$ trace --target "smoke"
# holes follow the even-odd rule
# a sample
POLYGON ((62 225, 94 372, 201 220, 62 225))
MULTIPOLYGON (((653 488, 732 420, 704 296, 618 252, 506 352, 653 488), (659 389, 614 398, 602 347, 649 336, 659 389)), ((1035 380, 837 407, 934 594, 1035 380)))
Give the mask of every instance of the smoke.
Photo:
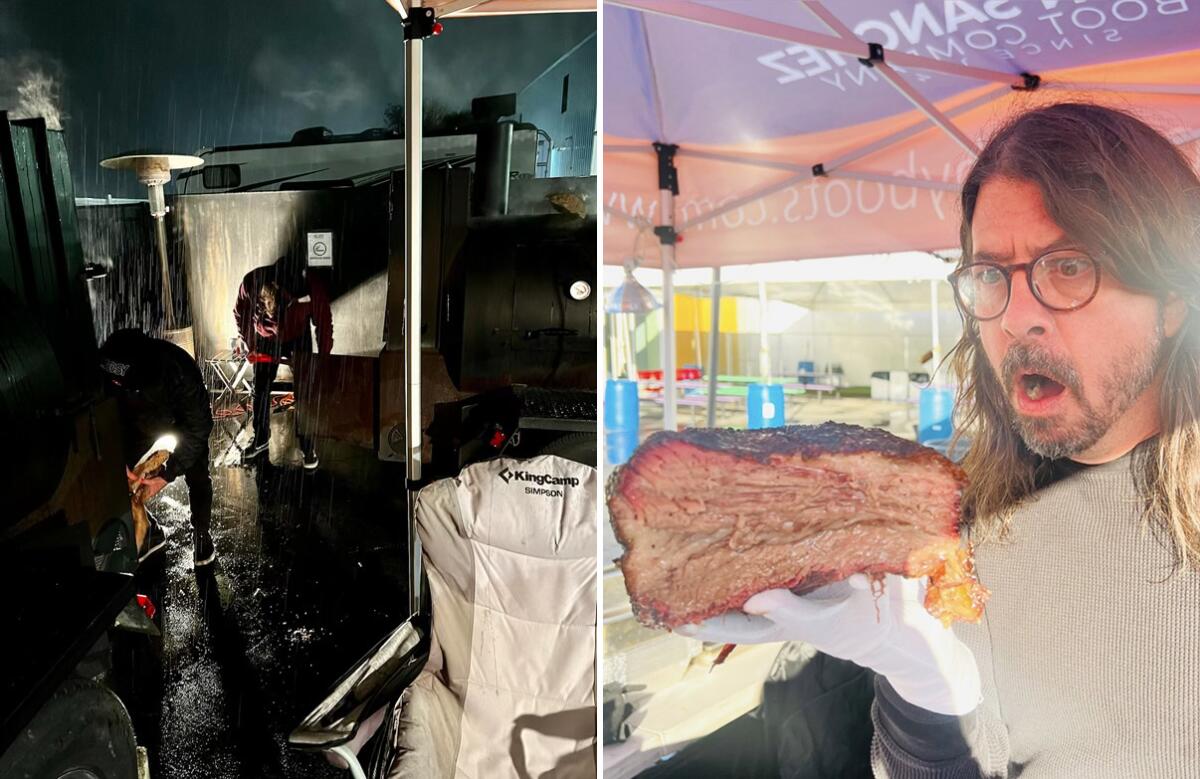
POLYGON ((0 57, 0 110, 7 110, 13 119, 44 118, 49 129, 60 130, 66 115, 63 109, 62 90, 63 82, 61 65, 56 60, 28 53, 13 57, 0 57))

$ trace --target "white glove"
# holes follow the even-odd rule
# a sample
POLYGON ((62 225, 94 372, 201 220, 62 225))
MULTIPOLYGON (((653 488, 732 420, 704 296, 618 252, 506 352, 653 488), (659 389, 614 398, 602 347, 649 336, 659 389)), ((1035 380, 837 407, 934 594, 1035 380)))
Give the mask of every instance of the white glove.
POLYGON ((806 642, 828 655, 851 661, 885 676, 899 695, 911 704, 937 713, 960 716, 974 710, 981 699, 979 672, 972 652, 922 606, 926 581, 888 575, 878 599, 867 576, 859 574, 800 597, 785 589, 764 591, 750 598, 743 607, 744 613, 730 612, 699 624, 676 628, 676 633, 714 643, 749 644, 796 640, 806 642))

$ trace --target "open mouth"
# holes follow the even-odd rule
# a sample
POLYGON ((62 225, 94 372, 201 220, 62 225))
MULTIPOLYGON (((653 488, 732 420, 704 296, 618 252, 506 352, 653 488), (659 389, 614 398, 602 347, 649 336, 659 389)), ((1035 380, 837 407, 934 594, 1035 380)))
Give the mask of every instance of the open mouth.
POLYGON ((1052 399, 1062 394, 1065 389, 1064 385, 1042 374, 1028 373, 1020 375, 1018 382, 1018 390, 1028 401, 1037 402, 1052 399))

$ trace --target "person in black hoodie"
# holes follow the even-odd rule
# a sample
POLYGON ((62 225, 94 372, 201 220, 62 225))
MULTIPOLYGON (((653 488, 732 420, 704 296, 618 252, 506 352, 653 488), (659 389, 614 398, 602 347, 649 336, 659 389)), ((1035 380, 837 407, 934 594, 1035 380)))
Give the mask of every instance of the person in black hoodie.
MULTIPOLYGON (((198 367, 190 355, 175 344, 149 337, 136 328, 115 331, 100 349, 100 367, 110 391, 118 398, 124 439, 123 444, 131 490, 147 500, 182 474, 189 488, 195 564, 197 568, 213 563, 215 548, 210 531, 213 491, 209 468, 208 441, 213 424, 208 391, 198 367), (131 470, 158 439, 167 434, 175 436, 175 447, 159 475, 142 479, 131 470)), ((147 540, 147 547, 162 542, 156 538, 147 540)))

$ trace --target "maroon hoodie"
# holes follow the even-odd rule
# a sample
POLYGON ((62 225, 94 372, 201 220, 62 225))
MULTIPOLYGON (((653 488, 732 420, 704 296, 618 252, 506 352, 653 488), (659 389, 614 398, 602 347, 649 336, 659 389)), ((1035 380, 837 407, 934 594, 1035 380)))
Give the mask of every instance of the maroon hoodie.
POLYGON ((333 346, 333 326, 327 286, 321 277, 310 272, 305 274, 304 290, 298 294, 279 282, 277 305, 273 316, 268 315, 261 302, 259 293, 262 287, 272 281, 277 281, 277 263, 253 269, 243 278, 233 312, 239 333, 251 352, 267 355, 289 354, 298 346, 308 344, 309 321, 316 325, 318 354, 329 354, 333 346))

